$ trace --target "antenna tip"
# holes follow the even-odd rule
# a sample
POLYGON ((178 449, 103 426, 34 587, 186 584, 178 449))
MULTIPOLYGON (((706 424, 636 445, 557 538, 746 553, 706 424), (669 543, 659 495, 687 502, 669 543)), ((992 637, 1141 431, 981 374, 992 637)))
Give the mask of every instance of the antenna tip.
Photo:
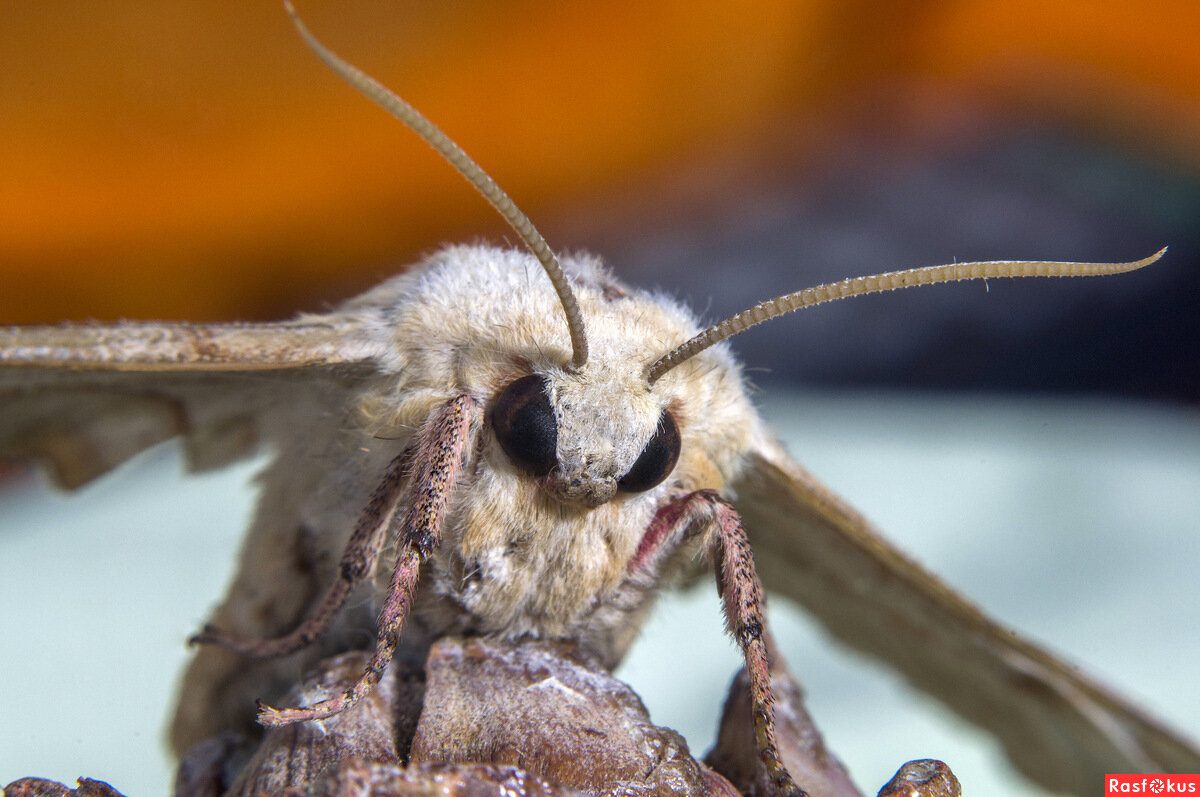
POLYGON ((1142 259, 1128 263, 1125 270, 1131 271, 1141 269, 1154 263, 1163 257, 1168 252, 1169 246, 1164 246, 1154 254, 1142 259))

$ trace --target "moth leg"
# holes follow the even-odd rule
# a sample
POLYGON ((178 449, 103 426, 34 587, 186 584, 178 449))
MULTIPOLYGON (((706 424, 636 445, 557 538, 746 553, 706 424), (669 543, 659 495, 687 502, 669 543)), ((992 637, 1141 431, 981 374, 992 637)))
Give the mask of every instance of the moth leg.
POLYGON ((329 717, 348 708, 369 692, 382 677, 397 647, 399 634, 413 602, 420 566, 439 544, 447 506, 458 480, 467 453, 472 447, 480 413, 479 403, 470 396, 460 395, 433 414, 423 428, 413 456, 414 498, 400 531, 397 559, 390 584, 379 617, 375 652, 358 681, 343 693, 305 708, 276 709, 263 704, 259 705, 259 722, 270 727, 329 717))
POLYGON ((733 505, 712 490, 700 490, 676 499, 661 509, 644 538, 643 545, 672 538, 680 531, 710 526, 715 533, 711 542, 710 554, 723 604, 727 628, 740 647, 746 664, 758 755, 778 795, 789 797, 806 797, 787 770, 780 756, 777 738, 773 696, 770 684, 770 641, 763 614, 764 599, 747 536, 740 517, 733 505))
POLYGON ((329 588, 321 601, 309 614, 303 623, 289 634, 273 639, 261 639, 224 632, 209 625, 188 640, 190 644, 217 644, 242 654, 260 658, 285 656, 302 649, 318 639, 327 631, 355 587, 374 573, 390 525, 397 508, 411 457, 407 450, 391 461, 380 483, 373 492, 352 533, 341 558, 338 578, 329 588))

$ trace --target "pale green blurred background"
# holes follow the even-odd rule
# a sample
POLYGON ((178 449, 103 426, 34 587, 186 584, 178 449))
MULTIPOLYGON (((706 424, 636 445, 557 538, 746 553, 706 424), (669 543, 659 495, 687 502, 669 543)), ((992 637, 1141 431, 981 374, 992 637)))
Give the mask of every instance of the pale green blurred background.
MULTIPOLYGON (((1005 623, 1052 648, 1194 738, 1200 735, 1200 689, 1194 675, 1200 648, 1200 600, 1196 588, 1200 546, 1200 422, 1191 414, 1155 404, 1094 400, 962 399, 914 396, 778 392, 761 396, 767 417, 798 459, 880 525, 887 535, 1005 623)), ((68 499, 16 482, 0 487, 0 564, 2 722, 0 726, 0 782, 32 774, 71 782, 80 775, 107 780, 129 795, 163 794, 173 774, 161 740, 176 678, 187 656, 184 643, 224 587, 250 506, 253 464, 184 479, 172 448, 151 453, 68 499)), ((781 600, 771 606, 771 622, 792 668, 806 688, 813 717, 865 793, 874 793, 905 760, 924 756, 947 760, 971 796, 1037 793, 1008 768, 990 739, 943 712, 929 698, 913 694, 889 672, 845 654, 781 600)), ((707 751, 738 655, 724 635, 716 591, 706 582, 691 593, 665 598, 620 674, 643 697, 657 722, 680 729, 696 751, 707 751)))

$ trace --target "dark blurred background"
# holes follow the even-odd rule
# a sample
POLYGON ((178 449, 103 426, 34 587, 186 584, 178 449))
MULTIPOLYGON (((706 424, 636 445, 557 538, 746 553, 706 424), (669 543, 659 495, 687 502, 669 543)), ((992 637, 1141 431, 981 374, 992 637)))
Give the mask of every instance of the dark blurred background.
MULTIPOLYGON (((1153 269, 1113 279, 974 283, 840 303, 750 333, 736 343, 755 381, 794 380, 812 386, 1100 393, 1194 401, 1200 391, 1197 246, 1200 235, 1200 7, 1188 2, 1105 3, 962 0, 958 2, 766 2, 747 7, 714 2, 558 4, 534 0, 429 6, 379 2, 346 5, 311 0, 298 8, 327 43, 398 90, 446 129, 523 205, 557 248, 595 250, 627 281, 676 293, 715 320, 764 298, 826 280, 895 268, 974 259, 1128 260, 1172 246, 1153 269)), ((242 319, 283 317, 351 295, 446 241, 512 239, 487 206, 419 141, 336 80, 303 48, 277 5, 15 3, 0 11, 0 324, 119 318, 242 319)))

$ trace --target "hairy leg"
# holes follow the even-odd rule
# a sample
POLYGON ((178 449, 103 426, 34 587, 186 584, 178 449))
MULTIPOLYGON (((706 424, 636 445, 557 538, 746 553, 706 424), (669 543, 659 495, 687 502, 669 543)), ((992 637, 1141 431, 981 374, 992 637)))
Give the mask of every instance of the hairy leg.
POLYGON ((770 643, 763 614, 764 597, 746 533, 735 507, 714 490, 700 490, 675 499, 659 510, 643 538, 630 568, 652 566, 660 550, 671 550, 681 537, 711 530, 710 554, 723 602, 727 628, 738 644, 745 660, 749 683, 757 750, 778 795, 801 797, 805 795, 788 772, 779 754, 769 669, 770 643))
POLYGON ((343 693, 305 708, 277 709, 260 704, 259 721, 266 725, 280 725, 328 717, 349 707, 370 691, 381 678, 395 651, 401 630, 412 604, 421 563, 432 553, 439 543, 447 505, 457 483, 467 453, 472 448, 480 410, 479 402, 463 394, 435 412, 419 434, 413 457, 413 501, 401 528, 396 565, 378 622, 376 650, 359 680, 343 693))

